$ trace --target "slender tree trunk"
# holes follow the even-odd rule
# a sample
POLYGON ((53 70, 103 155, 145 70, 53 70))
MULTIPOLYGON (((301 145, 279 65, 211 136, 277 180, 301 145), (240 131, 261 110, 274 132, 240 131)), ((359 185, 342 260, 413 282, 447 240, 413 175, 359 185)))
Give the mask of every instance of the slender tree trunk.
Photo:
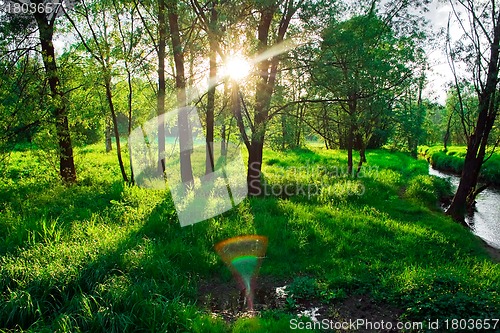
POLYGON ((445 135, 444 136, 443 140, 444 150, 447 151, 447 146, 450 138, 451 132, 450 126, 451 128, 452 113, 451 113, 448 118, 445 135))
POLYGON ((173 50, 175 67, 175 77, 177 93, 177 102, 179 109, 178 123, 179 135, 181 180, 185 183, 189 183, 193 181, 193 177, 191 161, 192 143, 192 137, 189 123, 189 119, 187 109, 183 109, 186 105, 186 86, 184 64, 184 58, 180 36, 177 9, 177 1, 169 0, 167 6, 171 40, 173 50))
POLYGON ((112 133, 111 122, 110 117, 106 117, 106 123, 105 136, 105 140, 106 152, 108 152, 112 151, 112 133))
POLYGON ((159 25, 158 29, 159 34, 158 47, 158 93, 157 97, 158 133, 158 172, 163 175, 165 171, 165 129, 164 124, 165 102, 166 87, 165 74, 166 38, 167 40, 166 9, 165 0, 158 0, 158 19, 159 25))
POLYGON ((226 135, 226 124, 223 123, 221 127, 221 157, 226 157, 227 155, 226 135))
MULTIPOLYGON (((217 61, 216 57, 217 53, 217 42, 212 35, 208 37, 210 38, 209 45, 210 48, 209 53, 209 82, 210 86, 207 97, 206 127, 206 175, 214 171, 214 122, 215 100, 216 87, 213 82, 217 75, 217 61)), ((209 28, 213 33, 216 29, 218 15, 216 7, 217 1, 214 1, 212 5, 211 11, 210 26, 209 28)))
POLYGON ((118 128, 117 119, 113 99, 111 85, 111 77, 109 73, 106 73, 105 78, 105 83, 106 95, 111 114, 112 118, 115 138, 117 151, 117 156, 122 177, 125 182, 128 182, 128 179, 123 162, 121 151, 120 137, 118 128))
POLYGON ((352 130, 349 130, 349 132, 347 141, 347 147, 348 161, 347 159, 348 167, 348 171, 347 169, 348 175, 352 175, 353 171, 353 139, 352 130))
MULTIPOLYGON (((227 143, 229 140, 229 138, 231 123, 228 127, 226 124, 226 118, 227 120, 226 112, 225 107, 226 109, 226 105, 224 105, 222 111, 221 109, 220 117, 221 127, 220 131, 221 135, 221 157, 227 158, 227 151, 228 147, 227 143), (228 138, 226 141, 226 137, 228 138)), ((225 83, 224 86, 224 95, 223 99, 226 100, 230 99, 229 92, 230 90, 227 83, 225 83)))
POLYGON ((284 113, 282 114, 281 115, 281 121, 282 133, 282 137, 281 148, 283 152, 286 148, 288 132, 287 130, 286 117, 284 113))
MULTIPOLYGON (((132 78, 130 69, 128 66, 128 60, 126 63, 127 78, 128 86, 129 93, 128 91, 128 136, 129 138, 132 131, 133 121, 132 123, 133 111, 133 103, 132 105, 133 97, 133 93, 132 78)), ((132 144, 129 139, 127 143, 129 153, 130 173, 131 171, 130 178, 131 184, 135 184, 133 168, 132 145, 132 144)))
POLYGON ((296 147, 300 147, 301 143, 301 139, 303 122, 304 112, 305 108, 305 104, 302 104, 302 103, 298 105, 298 116, 297 127, 296 138, 295 143, 296 147))
POLYGON ((355 123, 354 119, 357 105, 355 97, 351 97, 349 103, 349 116, 348 133, 347 137, 348 167, 348 174, 349 176, 353 175, 353 154, 355 134, 354 135, 355 129, 355 123))
POLYGON ((53 44, 53 36, 54 28, 53 23, 49 23, 43 13, 35 13, 35 17, 39 30, 39 34, 42 50, 43 60, 52 98, 55 101, 54 106, 54 116, 56 123, 56 131, 58 139, 59 153, 59 173, 63 181, 67 183, 72 183, 76 182, 76 171, 73 156, 73 150, 68 121, 65 97, 60 86, 60 82, 56 63, 55 52, 53 44))
MULTIPOLYGON (((128 138, 130 138, 133 124, 133 96, 132 73, 130 66, 130 57, 132 53, 134 41, 134 14, 135 8, 129 12, 132 26, 131 27, 129 44, 128 48, 126 41, 128 39, 123 30, 120 18, 120 10, 116 1, 116 0, 112 1, 115 12, 113 16, 114 21, 117 23, 119 32, 121 39, 124 64, 127 75, 127 83, 128 93, 127 97, 128 117, 127 116, 128 121, 127 132, 128 138)), ((128 139, 127 144, 129 154, 130 176, 131 185, 135 183, 133 165, 132 142, 128 139)))
POLYGON ((356 177, 358 177, 361 171, 363 163, 367 162, 366 157, 366 144, 362 143, 360 148, 359 150, 359 154, 360 158, 358 164, 358 165, 356 173, 356 177))

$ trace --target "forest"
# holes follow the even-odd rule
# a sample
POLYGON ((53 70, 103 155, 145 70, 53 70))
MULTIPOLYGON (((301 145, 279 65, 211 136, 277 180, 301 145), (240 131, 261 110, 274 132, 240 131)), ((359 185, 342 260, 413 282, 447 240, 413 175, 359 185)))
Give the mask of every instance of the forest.
POLYGON ((0 0, 0 332, 285 332, 291 330, 373 332, 500 331, 500 251, 474 235, 469 216, 478 214, 476 204, 483 193, 500 185, 499 121, 500 5, 497 0, 231 0, 0 0), (449 181, 429 174, 429 165, 461 177, 455 189, 449 181), (450 72, 444 81, 436 63, 435 54, 450 72))

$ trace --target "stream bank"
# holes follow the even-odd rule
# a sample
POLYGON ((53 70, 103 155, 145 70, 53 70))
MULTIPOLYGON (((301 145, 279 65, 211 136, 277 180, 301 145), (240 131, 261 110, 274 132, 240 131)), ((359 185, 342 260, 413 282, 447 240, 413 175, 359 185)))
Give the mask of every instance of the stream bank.
MULTIPOLYGON (((495 187, 489 187, 477 197, 476 209, 474 213, 466 216, 466 221, 475 235, 479 236, 485 243, 499 251, 500 249, 500 189, 495 187)), ((455 191, 458 186, 460 179, 458 176, 437 170, 429 166, 429 174, 450 180, 454 191, 455 191)), ((497 260, 500 260, 500 254, 497 253, 497 260)))

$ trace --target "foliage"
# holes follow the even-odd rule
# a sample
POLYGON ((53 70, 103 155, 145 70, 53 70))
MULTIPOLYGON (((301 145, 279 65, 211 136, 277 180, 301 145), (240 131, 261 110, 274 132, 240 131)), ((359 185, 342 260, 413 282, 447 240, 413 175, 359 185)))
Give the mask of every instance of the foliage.
MULTIPOLYGON (((374 141, 379 146, 384 143, 379 141, 384 137, 388 138, 389 128, 387 124, 393 120, 397 127, 404 127, 396 131, 412 137, 405 138, 410 151, 416 150, 423 121, 423 109, 405 101, 401 96, 406 91, 406 99, 415 94, 412 84, 422 61, 422 52, 417 45, 417 35, 401 36, 380 17, 370 11, 369 14, 356 16, 340 22, 332 21, 323 31, 320 51, 310 74, 316 89, 312 92, 324 99, 325 103, 319 108, 312 126, 332 146, 347 149, 350 157, 354 148, 360 151, 360 166, 364 161, 364 151, 371 141, 373 134, 378 134, 374 141), (415 117, 408 117, 409 113, 416 113, 415 117), (394 115, 399 111, 399 116, 394 115)), ((354 162, 349 157, 348 164, 351 170, 354 162)))
POLYGON ((423 127, 426 133, 424 139, 423 143, 433 145, 442 143, 445 136, 446 130, 446 108, 438 103, 429 103, 425 103, 425 117, 423 127))
POLYGON ((0 106, 0 150, 11 150, 15 144, 30 142, 50 114, 47 112, 50 108, 47 101, 44 97, 47 93, 47 88, 43 73, 40 68, 39 61, 29 56, 24 56, 19 59, 5 57, 0 63, 0 99, 2 102, 0 106))
POLYGON ((430 101, 414 100, 413 91, 421 91, 423 88, 423 76, 416 85, 412 86, 411 93, 407 91, 404 95, 400 97, 399 101, 395 103, 393 120, 395 124, 395 128, 390 138, 390 142, 391 148, 395 148, 400 151, 405 151, 410 153, 416 157, 417 153, 418 145, 425 140, 425 132, 424 125, 426 113, 430 106, 430 101))
POLYGON ((447 144, 452 145, 467 145, 467 137, 471 135, 474 131, 474 120, 478 115, 478 98, 476 90, 471 83, 465 82, 456 87, 451 88, 448 92, 445 108, 445 113, 442 126, 444 127, 449 141, 447 144))
POLYGON ((491 304, 496 303, 499 297, 498 290, 488 288, 484 289, 473 283, 469 283, 463 275, 457 274, 457 269, 451 270, 440 270, 424 272, 416 274, 410 270, 406 274, 410 275, 410 278, 402 288, 403 299, 407 304, 405 315, 405 319, 418 318, 446 319, 457 318, 467 318, 476 319, 494 316, 498 314, 498 309, 491 307, 491 304))
POLYGON ((286 291, 289 297, 298 300, 303 300, 308 299, 306 300, 314 299, 318 294, 318 287, 317 283, 315 279, 307 276, 303 276, 301 277, 297 277, 286 287, 286 291))

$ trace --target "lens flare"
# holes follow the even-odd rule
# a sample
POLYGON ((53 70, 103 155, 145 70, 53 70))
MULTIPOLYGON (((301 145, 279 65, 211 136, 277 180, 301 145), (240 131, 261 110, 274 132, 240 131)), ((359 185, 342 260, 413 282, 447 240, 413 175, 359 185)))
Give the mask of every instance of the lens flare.
POLYGON ((231 238, 214 245, 217 252, 239 282, 242 289, 245 290, 245 297, 247 305, 251 312, 253 309, 253 287, 263 258, 264 258, 267 247, 268 241, 267 237, 256 235, 248 235, 231 238))

